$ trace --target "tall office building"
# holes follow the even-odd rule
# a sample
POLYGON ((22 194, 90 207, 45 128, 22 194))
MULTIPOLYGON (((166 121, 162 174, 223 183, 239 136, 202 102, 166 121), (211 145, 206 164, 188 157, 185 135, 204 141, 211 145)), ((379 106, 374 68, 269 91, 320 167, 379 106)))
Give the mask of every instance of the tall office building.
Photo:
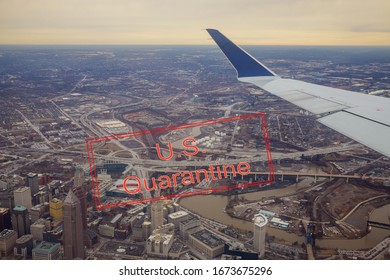
POLYGON ((12 225, 14 230, 18 232, 18 237, 20 237, 23 235, 30 233, 30 221, 28 212, 27 208, 21 205, 16 205, 14 209, 13 208, 12 219, 12 225))
POLYGON ((12 188, 8 186, 8 184, 0 180, 0 205, 4 208, 8 208, 12 209, 14 205, 14 196, 12 188))
POLYGON ((32 254, 33 244, 33 236, 31 235, 24 235, 22 236, 16 240, 16 243, 14 249, 14 255, 23 257, 27 259, 27 258, 31 258, 32 254))
POLYGON ((38 174, 29 172, 27 175, 26 182, 28 187, 31 189, 31 196, 35 196, 34 195, 39 192, 39 181, 38 174))
POLYGON ((43 241, 43 234, 47 231, 51 230, 51 225, 50 220, 42 219, 40 219, 30 226, 30 230, 31 234, 34 238, 34 240, 39 241, 43 241))
POLYGON ((82 218, 83 230, 87 229, 87 207, 86 194, 85 190, 83 186, 85 175, 83 168, 81 166, 77 166, 75 169, 74 180, 74 184, 73 191, 79 200, 81 205, 82 218))
POLYGON ((62 220, 62 208, 63 204, 62 201, 56 198, 55 198, 50 201, 50 216, 56 220, 62 220))
POLYGON ((16 231, 7 229, 6 229, 0 232, 0 257, 6 256, 10 254, 12 251, 15 245, 17 238, 18 238, 17 235, 16 231))
MULTIPOLYGON (((33 223, 44 216, 49 212, 49 203, 42 203, 44 204, 39 204, 32 207, 29 212, 31 221, 31 225, 33 223)), ((62 213, 62 208, 61 211, 62 213)))
POLYGON ((81 184, 80 186, 76 187, 75 186, 72 190, 79 200, 80 201, 82 220, 83 228, 84 230, 87 229, 87 206, 86 193, 84 188, 81 184))
POLYGON ((57 243, 46 242, 44 241, 32 250, 32 259, 35 260, 58 260, 62 258, 61 254, 60 245, 57 243))
POLYGON ((63 206, 63 235, 64 255, 65 259, 84 259, 85 255, 84 253, 83 234, 82 215, 81 208, 81 204, 79 200, 71 189, 64 201, 63 206))
POLYGON ((82 167, 81 166, 77 166, 75 169, 74 180, 74 187, 79 187, 83 185, 84 179, 84 171, 82 167))
MULTIPOLYGON (((163 202, 160 200, 156 200, 158 201, 153 201, 151 207, 151 215, 152 231, 159 227, 163 225, 164 220, 163 209, 163 202)), ((159 197, 160 195, 159 190, 157 190, 155 196, 155 197, 159 197)))
POLYGON ((32 206, 32 199, 31 192, 30 188, 26 187, 20 187, 14 191, 14 206, 21 205, 28 209, 29 210, 32 206))
POLYGON ((0 232, 4 230, 5 229, 12 229, 11 216, 10 209, 8 208, 0 208, 0 232))
POLYGON ((265 251, 265 241, 266 225, 268 221, 266 217, 265 216, 261 214, 257 214, 254 218, 254 227, 253 234, 254 232, 253 241, 255 251, 259 252, 259 256, 263 258, 265 251))

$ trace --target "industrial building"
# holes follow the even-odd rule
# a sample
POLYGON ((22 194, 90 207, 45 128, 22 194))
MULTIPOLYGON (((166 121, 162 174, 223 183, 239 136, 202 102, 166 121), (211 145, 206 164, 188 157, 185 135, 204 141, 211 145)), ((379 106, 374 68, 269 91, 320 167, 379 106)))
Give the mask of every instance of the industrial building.
POLYGON ((95 123, 100 127, 105 129, 109 132, 113 133, 117 133, 126 132, 127 130, 127 125, 124 123, 116 119, 109 119, 107 120, 96 120, 95 123))
POLYGON ((288 228, 289 224, 289 223, 279 218, 275 217, 273 217, 270 221, 271 224, 278 227, 283 228, 288 228))
POLYGON ((254 250, 259 253, 260 257, 263 257, 265 253, 265 242, 266 226, 268 221, 266 217, 262 214, 258 214, 254 216, 254 223, 253 238, 253 242, 254 250))
POLYGON ((272 219, 276 214, 276 213, 271 211, 265 210, 264 211, 263 209, 259 211, 259 214, 261 214, 267 218, 268 219, 272 219))

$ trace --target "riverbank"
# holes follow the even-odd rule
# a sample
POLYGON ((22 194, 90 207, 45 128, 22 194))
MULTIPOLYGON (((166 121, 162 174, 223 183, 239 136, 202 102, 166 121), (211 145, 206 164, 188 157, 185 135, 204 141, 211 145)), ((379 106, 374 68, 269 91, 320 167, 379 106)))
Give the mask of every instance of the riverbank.
MULTIPOLYGON (((205 195, 201 196, 185 197, 180 200, 180 205, 203 217, 237 229, 243 232, 253 231, 253 223, 248 221, 237 219, 229 216, 224 210, 228 202, 228 197, 224 195, 205 195)), ((355 250, 362 249, 368 249, 373 247, 390 235, 390 231, 378 228, 373 228, 365 237, 348 240, 344 238, 324 239, 318 239, 315 245, 322 248, 335 249, 355 250)), ((267 236, 273 236, 277 239, 290 244, 297 242, 300 244, 305 241, 305 237, 294 233, 290 233, 284 230, 268 226, 267 231, 267 236)), ((390 204, 387 204, 372 211, 369 218, 378 222, 388 223, 388 216, 390 212, 390 204)), ((279 192, 286 192, 286 190, 275 190, 279 192)), ((273 191, 267 191, 269 196, 273 191)))

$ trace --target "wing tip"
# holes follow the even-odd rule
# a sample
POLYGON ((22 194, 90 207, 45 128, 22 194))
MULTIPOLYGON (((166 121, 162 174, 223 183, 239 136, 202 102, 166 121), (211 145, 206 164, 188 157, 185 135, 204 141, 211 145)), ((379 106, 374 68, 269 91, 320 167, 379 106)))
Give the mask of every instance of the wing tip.
POLYGON ((206 30, 215 42, 219 47, 236 70, 238 78, 248 77, 275 76, 277 75, 258 61, 245 51, 235 44, 225 36, 217 29, 210 28, 206 28, 206 30))

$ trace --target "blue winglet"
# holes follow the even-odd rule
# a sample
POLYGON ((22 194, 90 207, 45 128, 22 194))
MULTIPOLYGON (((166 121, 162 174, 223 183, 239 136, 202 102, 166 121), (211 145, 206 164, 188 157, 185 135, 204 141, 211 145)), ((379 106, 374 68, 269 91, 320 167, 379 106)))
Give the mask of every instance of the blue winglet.
POLYGON ((266 76, 276 76, 273 72, 268 69, 254 58, 227 38, 221 33, 217 30, 213 29, 206 29, 207 31, 225 55, 231 63, 236 70, 239 78, 243 77, 266 76))

